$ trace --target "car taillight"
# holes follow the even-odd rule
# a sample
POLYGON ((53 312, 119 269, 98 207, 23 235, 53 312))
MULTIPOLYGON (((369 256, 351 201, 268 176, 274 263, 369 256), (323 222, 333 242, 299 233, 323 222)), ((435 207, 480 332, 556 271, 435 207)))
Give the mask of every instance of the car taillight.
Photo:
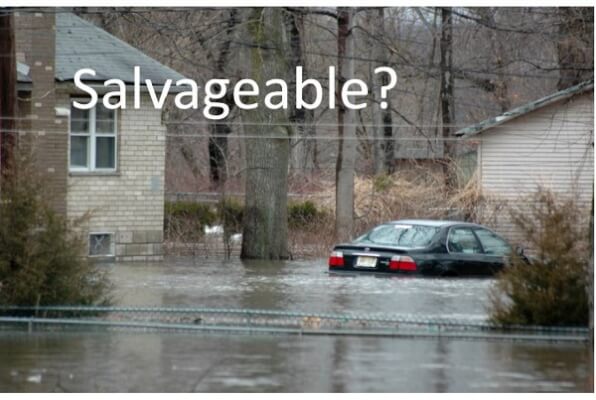
POLYGON ((389 270, 412 271, 416 271, 416 263, 411 257, 407 256, 393 256, 390 261, 389 266, 389 270))
POLYGON ((343 253, 340 251, 333 251, 330 255, 328 262, 329 267, 342 267, 344 266, 344 262, 343 253))

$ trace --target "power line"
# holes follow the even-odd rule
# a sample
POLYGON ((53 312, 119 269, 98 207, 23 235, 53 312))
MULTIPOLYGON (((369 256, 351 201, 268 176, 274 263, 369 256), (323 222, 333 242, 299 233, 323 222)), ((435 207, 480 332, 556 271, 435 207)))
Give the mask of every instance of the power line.
MULTIPOLYGON (((207 139, 217 138, 236 139, 283 140, 294 139, 298 138, 307 140, 318 141, 353 140, 378 141, 385 142, 388 140, 398 142, 421 142, 430 143, 453 142, 481 142, 485 138, 481 135, 444 137, 440 136, 432 137, 424 137, 402 136, 396 135, 390 138, 379 136, 369 136, 357 135, 353 136, 325 135, 318 134, 314 136, 306 135, 273 134, 269 133, 264 134, 232 133, 226 134, 210 133, 154 133, 147 136, 178 138, 207 139)), ((55 134, 67 136, 69 134, 62 130, 45 129, 41 131, 37 130, 17 130, 2 130, 0 132, 19 135, 45 136, 55 134)), ((585 145, 590 144, 579 140, 578 136, 567 140, 561 138, 560 133, 570 132, 566 129, 565 132, 559 132, 556 137, 538 137, 542 143, 569 144, 585 145)), ((522 139, 537 139, 537 135, 529 135, 528 132, 544 132, 544 130, 517 130, 508 134, 522 139)), ((575 132, 586 133, 581 138, 588 138, 593 137, 593 133, 585 130, 575 130, 575 132)), ((117 133, 116 136, 131 137, 117 133)), ((490 129, 499 129, 498 125, 490 129)), ((557 132, 551 132, 549 133, 556 134, 557 132)), ((78 136, 82 135, 77 133, 78 136)))
MULTIPOLYGON (((337 127, 340 125, 336 122, 297 122, 293 121, 283 122, 260 122, 229 120, 203 120, 174 119, 163 122, 167 125, 217 125, 240 126, 292 126, 337 127)), ((414 126, 410 124, 399 124, 393 123, 389 124, 379 123, 347 123, 341 125, 346 126, 367 127, 379 127, 390 126, 396 128, 438 128, 442 127, 463 128, 475 125, 475 123, 463 124, 417 124, 414 126)), ((585 128, 572 129, 567 126, 560 128, 566 131, 583 130, 587 128, 593 127, 593 118, 588 114, 584 114, 575 119, 547 116, 541 117, 537 116, 532 118, 540 120, 552 122, 585 125, 585 128)), ((0 117, 0 120, 13 120, 23 122, 30 121, 56 122, 56 119, 47 118, 25 117, 0 117)), ((542 127, 519 129, 523 131, 530 131, 543 132, 546 128, 542 127)), ((513 121, 506 122, 507 127, 514 127, 518 125, 526 125, 526 123, 513 121)), ((88 121, 83 118, 71 118, 70 121, 88 121)), ((97 119, 98 122, 111 122, 111 119, 97 119)), ((503 124, 491 128, 501 127, 506 126, 503 124)), ((128 112, 135 112, 132 110, 130 111, 124 110, 128 112)), ((63 121, 67 125, 68 121, 63 121)))

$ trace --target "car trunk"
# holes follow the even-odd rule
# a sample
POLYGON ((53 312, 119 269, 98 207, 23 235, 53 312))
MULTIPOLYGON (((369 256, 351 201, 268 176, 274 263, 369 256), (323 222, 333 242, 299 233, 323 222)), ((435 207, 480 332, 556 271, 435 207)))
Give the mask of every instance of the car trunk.
POLYGON ((391 258, 394 256, 408 253, 408 249, 391 247, 382 247, 371 245, 361 244, 347 244, 345 245, 339 245, 334 248, 334 251, 341 251, 343 254, 344 264, 343 269, 371 270, 372 271, 388 271, 391 258), (372 257, 376 259, 374 265, 366 264, 373 261, 369 258, 372 257), (360 265, 356 265, 358 261, 360 261, 360 265))

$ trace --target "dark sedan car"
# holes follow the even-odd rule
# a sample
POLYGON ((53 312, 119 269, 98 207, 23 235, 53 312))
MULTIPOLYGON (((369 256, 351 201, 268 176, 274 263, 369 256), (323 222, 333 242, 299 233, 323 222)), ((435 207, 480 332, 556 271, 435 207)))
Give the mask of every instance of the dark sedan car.
POLYGON ((491 276, 505 267, 506 259, 513 249, 505 240, 492 231, 478 224, 448 221, 420 220, 399 220, 380 225, 355 240, 351 243, 336 245, 330 255, 328 264, 330 271, 366 271, 447 276, 491 276))

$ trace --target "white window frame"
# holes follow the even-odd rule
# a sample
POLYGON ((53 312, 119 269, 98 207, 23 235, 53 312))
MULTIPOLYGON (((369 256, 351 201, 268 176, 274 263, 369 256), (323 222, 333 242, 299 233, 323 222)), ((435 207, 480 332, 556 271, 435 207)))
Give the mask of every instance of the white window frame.
MULTIPOLYGON (((116 172, 118 164, 118 114, 117 110, 112 110, 114 114, 114 133, 96 133, 96 113, 97 105, 91 109, 86 110, 89 114, 89 132, 72 132, 72 113, 69 113, 69 137, 68 158, 69 172, 116 172), (100 137, 107 137, 114 138, 114 168, 96 168, 96 139, 100 137), (74 166, 71 165, 71 139, 73 136, 84 137, 88 137, 87 155, 88 165, 87 167, 74 166)), ((71 98, 71 103, 70 108, 73 109, 73 102, 77 100, 81 101, 81 98, 71 98)), ((97 104, 98 104, 103 100, 100 98, 97 104)))

